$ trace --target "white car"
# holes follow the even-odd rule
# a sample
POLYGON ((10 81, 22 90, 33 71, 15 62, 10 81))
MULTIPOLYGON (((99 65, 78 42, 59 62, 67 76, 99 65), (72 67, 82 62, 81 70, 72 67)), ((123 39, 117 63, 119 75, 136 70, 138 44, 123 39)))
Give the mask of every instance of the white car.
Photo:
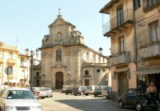
POLYGON ((5 88, 2 92, 0 98, 0 111, 41 111, 41 104, 39 103, 38 102, 35 97, 34 95, 29 89, 25 88, 5 88))

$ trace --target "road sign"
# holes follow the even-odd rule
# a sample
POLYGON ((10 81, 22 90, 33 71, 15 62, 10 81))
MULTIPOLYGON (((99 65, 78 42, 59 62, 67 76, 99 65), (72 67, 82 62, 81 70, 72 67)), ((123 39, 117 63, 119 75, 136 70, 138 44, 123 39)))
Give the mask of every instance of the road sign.
POLYGON ((5 71, 7 75, 11 74, 13 71, 12 67, 6 67, 5 71))

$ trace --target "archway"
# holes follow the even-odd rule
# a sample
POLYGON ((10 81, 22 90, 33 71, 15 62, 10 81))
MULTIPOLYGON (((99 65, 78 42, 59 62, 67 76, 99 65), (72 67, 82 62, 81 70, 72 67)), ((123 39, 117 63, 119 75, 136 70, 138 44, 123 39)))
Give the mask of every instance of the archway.
POLYGON ((56 81, 55 85, 56 87, 54 88, 59 89, 61 89, 63 85, 63 73, 61 72, 57 72, 56 74, 56 78, 55 83, 56 81))

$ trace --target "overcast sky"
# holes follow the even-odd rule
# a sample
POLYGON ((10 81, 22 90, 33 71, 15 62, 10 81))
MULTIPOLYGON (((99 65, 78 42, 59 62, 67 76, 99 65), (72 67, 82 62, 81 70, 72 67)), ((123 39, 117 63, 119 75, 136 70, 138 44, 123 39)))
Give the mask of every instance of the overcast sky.
POLYGON ((106 37, 103 36, 102 31, 102 26, 104 23, 109 21, 107 15, 103 15, 98 11, 110 0, 0 0, 0 41, 10 45, 16 46, 17 45, 19 50, 23 53, 23 51, 27 48, 34 50, 37 48, 41 47, 41 39, 42 41, 44 35, 49 34, 49 32, 48 25, 52 23, 57 17, 58 13, 58 9, 61 8, 61 14, 64 19, 69 22, 76 26, 76 30, 80 31, 84 37, 85 44, 91 48, 97 51, 98 51, 99 46, 103 48, 103 52, 106 56, 110 55, 110 39, 106 37))

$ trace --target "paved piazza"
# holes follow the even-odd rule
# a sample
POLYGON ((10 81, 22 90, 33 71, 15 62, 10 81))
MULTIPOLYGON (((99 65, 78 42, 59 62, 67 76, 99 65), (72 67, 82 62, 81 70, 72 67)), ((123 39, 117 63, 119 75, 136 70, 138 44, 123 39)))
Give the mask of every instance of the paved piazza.
POLYGON ((133 109, 120 109, 118 108, 116 103, 111 101, 109 101, 102 97, 95 97, 91 95, 87 96, 83 95, 84 96, 76 96, 69 94, 67 95, 63 93, 58 92, 54 92, 52 98, 47 98, 38 100, 42 105, 43 111, 136 111, 133 109))

